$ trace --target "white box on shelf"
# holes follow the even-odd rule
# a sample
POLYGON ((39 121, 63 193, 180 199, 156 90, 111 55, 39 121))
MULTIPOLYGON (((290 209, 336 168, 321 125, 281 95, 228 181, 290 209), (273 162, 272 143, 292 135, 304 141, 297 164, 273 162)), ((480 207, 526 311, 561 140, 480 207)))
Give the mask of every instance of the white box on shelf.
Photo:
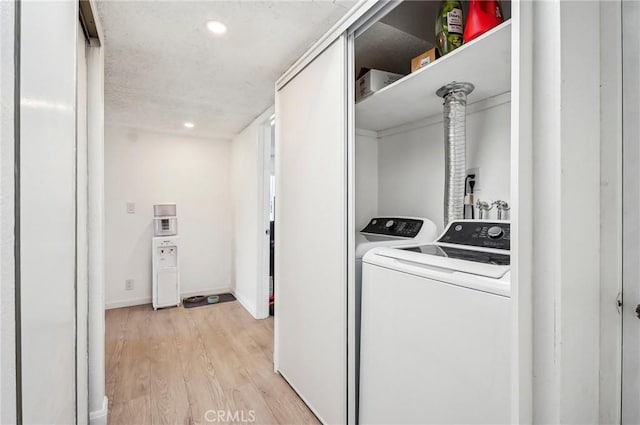
POLYGON ((405 75, 372 69, 356 81, 356 102, 395 82, 404 77, 405 75))

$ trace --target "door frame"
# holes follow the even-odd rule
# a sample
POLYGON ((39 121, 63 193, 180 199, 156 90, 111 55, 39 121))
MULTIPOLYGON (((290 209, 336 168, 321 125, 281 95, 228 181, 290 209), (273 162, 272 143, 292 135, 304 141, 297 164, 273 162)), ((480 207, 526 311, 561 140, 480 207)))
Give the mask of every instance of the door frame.
POLYGON ((105 309, 104 296, 105 274, 104 270, 105 252, 104 171, 104 35, 95 0, 79 0, 79 9, 82 22, 88 41, 86 50, 87 72, 87 189, 87 239, 88 299, 87 303, 88 339, 87 353, 88 359, 88 403, 89 423, 93 425, 106 425, 107 421, 108 400, 105 393, 105 309))
POLYGON ((88 300, 88 214, 88 101, 88 62, 87 54, 90 43, 89 36, 83 25, 82 10, 80 10, 80 17, 77 24, 76 89, 76 135, 75 154, 76 216, 75 227, 76 245, 75 249, 76 265, 76 399, 76 423, 85 424, 89 422, 89 363, 88 354, 89 348, 88 321, 89 317, 88 300))
POLYGON ((622 164, 623 176, 623 224, 622 251, 623 255, 622 266, 622 294, 621 379, 621 402, 620 423, 625 424, 637 423, 640 416, 640 410, 637 406, 637 392, 640 387, 638 380, 640 362, 637 358, 640 342, 635 307, 640 301, 640 287, 638 281, 640 270, 637 265, 637 257, 640 252, 640 229, 637 224, 640 217, 640 213, 637 208, 640 204, 638 175, 640 175, 640 166, 638 162, 640 151, 637 146, 637 141, 640 136, 640 127, 637 122, 637 113, 639 109, 640 80, 637 76, 638 67, 637 60, 640 53, 640 44, 634 31, 640 27, 640 5, 630 1, 622 1, 622 33, 623 45, 622 60, 623 64, 622 101, 623 144, 622 148, 624 152, 622 164), (624 379, 629 376, 635 376, 635 379, 624 379), (624 324, 634 324, 633 329, 624 324))
POLYGON ((0 191, 2 202, 0 209, 0 230, 2 237, 0 248, 0 309, 2 316, 0 323, 0 333, 2 340, 0 347, 0 405, 0 423, 19 423, 21 419, 20 383, 21 379, 19 366, 20 350, 19 251, 19 195, 20 85, 20 53, 19 44, 20 12, 21 2, 0 2, 0 17, 2 21, 0 28, 0 93, 0 102, 3 112, 0 116, 0 191))
POLYGON ((272 133, 271 126, 275 119, 275 113, 272 108, 267 112, 268 116, 258 125, 258 153, 259 169, 257 175, 258 199, 261 206, 258 216, 260 233, 258 235, 258 257, 257 262, 258 266, 257 277, 256 318, 260 319, 269 318, 269 279, 270 251, 269 246, 270 236, 269 232, 270 226, 270 165, 272 133))

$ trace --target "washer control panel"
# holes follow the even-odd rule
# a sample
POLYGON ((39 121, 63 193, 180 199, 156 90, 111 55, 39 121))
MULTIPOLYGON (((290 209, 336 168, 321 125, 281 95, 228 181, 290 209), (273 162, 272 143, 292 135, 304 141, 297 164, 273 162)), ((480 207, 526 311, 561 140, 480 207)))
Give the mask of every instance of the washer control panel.
POLYGON ((399 237, 406 238, 415 238, 421 230, 423 224, 423 220, 415 219, 391 217, 382 217, 378 218, 373 218, 361 231, 361 233, 399 237))
POLYGON ((450 224, 445 232, 438 241, 444 243, 463 245, 506 250, 510 250, 510 223, 502 221, 493 222, 481 221, 458 221, 450 224))

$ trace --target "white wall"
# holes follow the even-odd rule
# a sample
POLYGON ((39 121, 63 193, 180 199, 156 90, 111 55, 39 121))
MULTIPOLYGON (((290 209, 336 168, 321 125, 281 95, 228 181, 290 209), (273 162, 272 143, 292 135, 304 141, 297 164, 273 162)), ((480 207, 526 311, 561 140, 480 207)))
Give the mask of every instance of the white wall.
MULTIPOLYGON (((379 187, 378 195, 379 215, 423 216, 434 221, 439 230, 443 230, 444 164, 444 133, 442 117, 433 117, 424 121, 379 133, 378 159, 379 169, 378 173, 379 187)), ((475 199, 489 200, 493 201, 499 199, 509 201, 510 185, 510 103, 508 94, 469 107, 467 119, 467 168, 480 167, 479 188, 475 199)), ((495 209, 491 211, 490 217, 495 219, 495 209)))
POLYGON ((181 284, 182 294, 226 292, 232 287, 232 205, 230 191, 230 168, 231 146, 229 141, 219 141, 139 131, 120 127, 107 126, 105 130, 106 275, 105 294, 107 308, 151 302, 151 240, 153 236, 153 204, 165 202, 177 202, 178 230, 180 238, 181 284), (135 279, 135 288, 129 292, 125 290, 125 279, 135 279), (135 203, 135 214, 127 214, 126 205, 129 201, 135 203))
POLYGON ((600 288, 600 135, 600 49, 609 49, 609 45, 600 46, 599 20, 600 6, 598 2, 533 2, 533 35, 537 41, 533 46, 533 137, 532 141, 533 203, 532 217, 533 241, 532 281, 533 333, 533 423, 585 424, 599 422, 600 288))
POLYGON ((268 294, 263 287, 269 271, 263 270, 262 255, 268 246, 269 238, 264 231, 269 227, 264 218, 265 199, 264 172, 272 160, 265 161, 264 151, 266 142, 264 135, 272 129, 263 127, 275 109, 272 107, 259 116, 232 141, 232 150, 231 182, 234 212, 234 252, 235 296, 255 318, 264 318, 269 313, 260 307, 266 306, 268 294))
POLYGON ((371 218, 378 215, 378 144, 377 133, 364 130, 356 130, 355 147, 355 185, 356 189, 355 212, 355 218, 356 232, 365 227, 371 218))
POLYGON ((14 167, 14 24, 15 2, 1 1, 0 6, 0 169, 0 281, 0 350, 0 424, 16 423, 15 398, 15 347, 14 292, 15 288, 14 271, 14 167))

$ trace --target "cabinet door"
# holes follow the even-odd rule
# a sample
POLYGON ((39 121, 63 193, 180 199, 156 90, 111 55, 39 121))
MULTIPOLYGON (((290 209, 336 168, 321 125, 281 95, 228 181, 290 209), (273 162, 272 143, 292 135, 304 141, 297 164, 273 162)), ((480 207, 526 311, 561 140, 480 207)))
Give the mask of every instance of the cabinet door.
POLYGON ((275 366, 324 424, 346 423, 347 305, 347 264, 346 260, 347 236, 346 80, 346 40, 344 36, 338 39, 281 89, 276 94, 276 194, 275 273, 276 279, 275 346, 275 366))
POLYGON ((177 286, 178 274, 176 268, 163 268, 157 272, 157 306, 167 306, 176 304, 178 299, 177 292, 177 286))

